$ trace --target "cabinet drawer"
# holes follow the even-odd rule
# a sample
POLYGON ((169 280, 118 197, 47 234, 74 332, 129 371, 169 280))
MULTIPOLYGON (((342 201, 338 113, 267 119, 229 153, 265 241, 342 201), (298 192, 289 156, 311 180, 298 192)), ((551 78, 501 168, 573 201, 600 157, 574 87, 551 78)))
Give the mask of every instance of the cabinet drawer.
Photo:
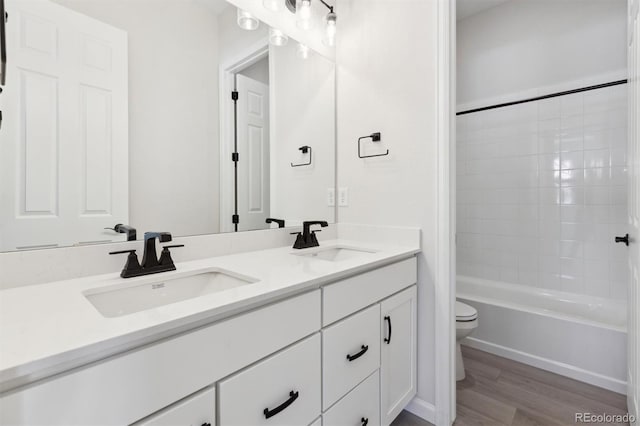
POLYGON ((297 426, 310 424, 321 413, 321 387, 320 334, 315 335, 221 382, 218 387, 219 397, 219 420, 221 425, 229 426, 286 425, 297 426))
POLYGON ((186 426, 201 426, 206 425, 215 426, 215 388, 209 387, 205 389, 136 423, 132 426, 173 426, 177 425, 186 426))
POLYGON ((372 304, 377 302, 417 282, 417 268, 416 257, 408 259, 343 280, 334 284, 323 287, 323 326, 326 326, 372 304))
POLYGON ((380 422, 379 415, 380 411, 379 400, 379 372, 376 371, 341 400, 323 415, 323 425, 326 426, 379 426, 380 422))
POLYGON ((323 343, 322 351, 323 355, 323 409, 325 410, 367 377, 380 366, 380 305, 377 304, 322 331, 323 343))

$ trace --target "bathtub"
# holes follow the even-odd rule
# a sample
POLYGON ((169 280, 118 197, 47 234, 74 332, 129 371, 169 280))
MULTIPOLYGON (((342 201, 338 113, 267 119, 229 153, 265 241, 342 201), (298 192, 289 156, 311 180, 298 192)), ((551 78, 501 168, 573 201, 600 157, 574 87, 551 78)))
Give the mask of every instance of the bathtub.
POLYGON ((478 327, 471 336, 462 342, 466 345, 620 393, 626 393, 626 302, 498 282, 458 275, 456 292, 457 299, 478 309, 478 327))

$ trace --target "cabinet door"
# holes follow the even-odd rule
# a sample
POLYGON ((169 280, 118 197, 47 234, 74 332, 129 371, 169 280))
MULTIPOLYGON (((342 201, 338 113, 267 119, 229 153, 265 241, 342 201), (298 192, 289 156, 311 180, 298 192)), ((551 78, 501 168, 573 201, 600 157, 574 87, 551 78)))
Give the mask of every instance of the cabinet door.
POLYGON ((416 336, 416 306, 417 296, 416 285, 383 301, 381 305, 382 348, 381 353, 381 425, 389 425, 405 407, 416 394, 416 359, 417 353, 416 336))

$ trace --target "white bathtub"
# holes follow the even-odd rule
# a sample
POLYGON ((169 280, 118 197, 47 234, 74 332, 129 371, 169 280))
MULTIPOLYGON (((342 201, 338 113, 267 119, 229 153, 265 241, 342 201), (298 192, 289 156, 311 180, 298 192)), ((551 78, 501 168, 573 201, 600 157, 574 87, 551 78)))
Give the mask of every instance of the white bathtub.
POLYGON ((478 328, 462 343, 473 347, 621 393, 626 392, 626 302, 580 295, 462 276, 457 276, 457 299, 478 309, 478 328))

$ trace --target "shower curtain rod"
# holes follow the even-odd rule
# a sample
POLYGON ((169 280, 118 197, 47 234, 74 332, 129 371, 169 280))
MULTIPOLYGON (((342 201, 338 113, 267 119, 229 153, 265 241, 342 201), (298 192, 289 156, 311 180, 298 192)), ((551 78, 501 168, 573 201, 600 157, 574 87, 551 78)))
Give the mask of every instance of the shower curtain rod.
POLYGON ((464 111, 456 113, 457 116, 499 108, 525 103, 537 101, 551 98, 573 94, 593 90, 624 84, 625 84, 629 81, 626 79, 621 80, 575 89, 536 97, 489 106, 464 111))

